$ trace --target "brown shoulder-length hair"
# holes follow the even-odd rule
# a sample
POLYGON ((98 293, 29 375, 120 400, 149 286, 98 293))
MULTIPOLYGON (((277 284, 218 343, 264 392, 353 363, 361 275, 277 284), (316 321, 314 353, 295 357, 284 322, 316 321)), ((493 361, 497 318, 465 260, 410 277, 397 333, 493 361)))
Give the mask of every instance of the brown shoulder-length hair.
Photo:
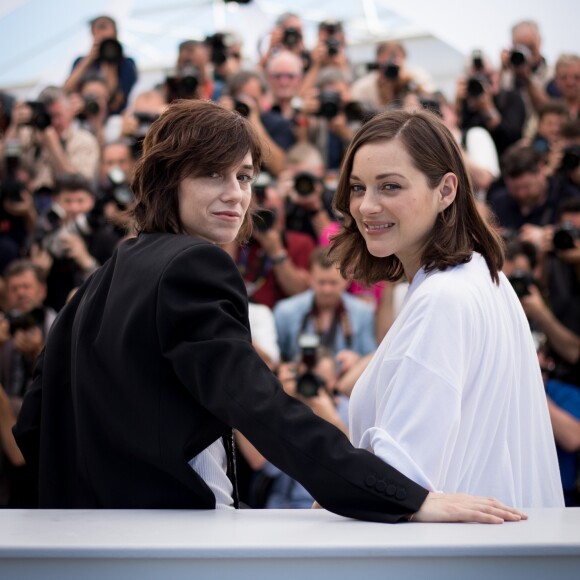
POLYGON ((395 281, 404 276, 403 266, 395 255, 382 258, 372 256, 367 250, 365 242, 350 212, 350 188, 349 184, 354 156, 363 145, 397 139, 404 145, 414 164, 425 176, 430 187, 438 187, 444 175, 450 172, 457 176, 458 183, 455 201, 439 214, 430 237, 423 251, 421 263, 425 270, 443 269, 470 261, 473 250, 481 253, 486 261, 493 281, 499 282, 498 272, 503 265, 504 255, 502 238, 489 226, 479 214, 469 178, 458 145, 450 132, 436 115, 426 110, 410 111, 395 110, 378 114, 361 127, 350 144, 343 161, 334 202, 335 209, 345 218, 339 233, 332 238, 330 254, 338 263, 343 276, 361 280, 368 284, 384 280, 395 281))
MULTIPOLYGON (((197 177, 229 170, 240 162, 249 151, 251 155, 255 174, 259 171, 261 160, 261 150, 258 138, 247 119, 212 102, 199 100, 179 100, 173 102, 151 126, 143 142, 143 153, 136 166, 131 185, 136 201, 133 216, 137 232, 186 233, 179 217, 178 188, 180 182, 187 177, 197 177)), ((251 215, 247 212, 237 237, 241 244, 249 239, 252 229, 251 215)))

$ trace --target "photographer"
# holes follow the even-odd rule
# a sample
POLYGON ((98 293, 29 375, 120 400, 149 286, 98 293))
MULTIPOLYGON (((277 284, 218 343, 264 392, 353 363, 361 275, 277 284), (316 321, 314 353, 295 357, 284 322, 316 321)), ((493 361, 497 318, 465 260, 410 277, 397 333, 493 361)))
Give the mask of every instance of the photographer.
POLYGON ((37 102, 17 102, 14 106, 10 125, 6 133, 6 139, 17 141, 21 149, 20 156, 23 162, 30 166, 35 174, 31 186, 33 191, 43 187, 52 188, 56 179, 66 173, 79 172, 91 181, 95 177, 100 152, 97 139, 88 131, 73 124, 74 111, 69 99, 62 88, 54 86, 48 86, 39 94, 37 102))
MULTIPOLYGON (((312 346, 305 346, 301 361, 281 364, 277 371, 277 375, 286 393, 297 398, 309 406, 314 413, 340 429, 348 436, 348 398, 336 394, 334 389, 337 379, 335 362, 331 353, 323 348, 312 346)), ((240 437, 238 441, 241 453, 248 458, 255 472, 249 488, 249 505, 254 508, 277 509, 308 509, 312 507, 314 499, 302 485, 268 461, 244 438, 240 437)))
POLYGON ((238 34, 232 31, 222 31, 206 37, 205 42, 210 51, 210 59, 212 67, 212 79, 213 85, 212 100, 218 101, 227 85, 230 78, 238 73, 242 70, 242 48, 243 40, 238 34))
POLYGON ((474 51, 470 60, 467 65, 465 75, 457 80, 455 104, 461 128, 464 132, 473 127, 482 127, 488 130, 493 139, 499 156, 512 144, 521 139, 526 118, 526 111, 524 102, 518 91, 500 88, 498 73, 480 51, 474 51))
POLYGON ((20 410, 23 398, 31 382, 34 362, 44 345, 47 334, 56 316, 55 311, 43 303, 46 296, 46 284, 43 272, 29 260, 15 260, 5 270, 6 295, 5 312, 0 315, 0 451, 4 451, 6 461, 2 461, 0 452, 0 478, 8 489, 5 497, 0 499, 0 504, 4 507, 30 507, 35 504, 34 490, 30 485, 23 459, 14 443, 12 434, 8 427, 15 422, 20 410))
POLYGON ((23 162, 21 158, 21 148, 18 140, 6 140, 3 144, 3 158, 0 162, 0 221, 2 225, 0 229, 0 275, 8 263, 26 254, 37 219, 37 212, 30 188, 33 178, 33 172, 30 166, 23 162))
POLYGON ((206 43, 195 40, 187 40, 180 43, 178 47, 178 54, 174 73, 166 77, 162 89, 167 105, 177 99, 212 99, 213 85, 209 71, 210 63, 210 49, 206 43))
POLYGON ((375 350, 376 346, 374 316, 374 306, 346 292, 348 284, 328 255, 328 248, 320 247, 311 254, 311 288, 297 295, 278 302, 274 309, 274 314, 282 358, 286 361, 294 361, 300 351, 299 338, 304 334, 313 334, 319 337, 320 344, 341 360, 340 373, 346 372, 359 357, 375 350), (350 354, 344 356, 345 351, 350 354))
POLYGON ((580 118, 580 56, 577 54, 561 54, 558 59, 555 66, 555 71, 554 86, 560 96, 562 102, 566 105, 570 119, 576 119, 580 118))
POLYGON ((344 73, 346 80, 349 84, 352 79, 351 67, 346 54, 346 48, 347 44, 343 26, 341 22, 334 20, 326 20, 319 23, 317 43, 311 52, 311 64, 305 74, 302 89, 303 94, 306 95, 308 91, 316 86, 318 78, 322 70, 326 68, 338 69, 344 73))
POLYGON ((240 71, 230 77, 219 101, 221 105, 228 109, 237 111, 249 120, 257 133, 264 155, 263 163, 267 172, 276 177, 284 168, 286 160, 286 153, 272 138, 264 125, 264 111, 266 110, 269 93, 269 88, 262 74, 256 71, 240 71))
POLYGON ((542 155, 530 145, 516 144, 507 150, 502 158, 502 172, 504 185, 494 190, 487 200, 505 234, 509 230, 517 232, 525 226, 527 232, 524 239, 534 242, 537 247, 541 249, 543 245, 541 228, 556 224, 558 207, 564 199, 580 196, 579 191, 556 176, 548 176, 546 168, 542 162, 542 155))
POLYGON ((334 68, 324 68, 318 76, 316 87, 305 92, 300 112, 305 121, 301 127, 297 129, 297 134, 300 140, 306 139, 317 147, 321 154, 326 169, 337 172, 340 166, 344 153, 356 131, 361 125, 365 117, 371 114, 367 107, 366 113, 361 104, 352 100, 348 76, 342 69, 334 68))
POLYGON ((126 140, 130 145, 134 159, 137 160, 141 154, 143 140, 150 126, 165 109, 167 105, 165 97, 161 90, 155 89, 143 92, 137 95, 131 107, 123 113, 119 133, 116 139, 126 140))
POLYGON ((90 21, 90 25, 93 43, 89 54, 83 57, 79 57, 74 61, 71 73, 63 86, 68 93, 78 92, 83 79, 87 74, 98 72, 105 78, 109 92, 108 114, 114 114, 121 113, 127 105, 129 95, 138 78, 137 68, 133 59, 124 55, 122 46, 117 39, 117 27, 115 21, 107 16, 99 16, 90 21))
POLYGON ((332 205, 333 191, 327 187, 324 180, 325 174, 325 167, 320 153, 314 146, 307 143, 298 143, 289 150, 287 157, 287 169, 280 174, 278 181, 277 189, 285 204, 286 228, 290 231, 300 232, 309 235, 317 245, 327 228, 335 221, 332 205))
POLYGON ((135 201, 130 186, 135 165, 132 149, 130 145, 122 141, 115 141, 103 146, 97 192, 97 203, 103 219, 109 224, 112 232, 120 242, 125 237, 133 233, 132 220, 128 212, 134 205, 135 201))
POLYGON ((409 67, 406 62, 407 53, 403 45, 396 41, 386 41, 378 44, 376 51, 376 59, 368 73, 355 81, 352 85, 351 95, 353 100, 368 103, 376 109, 383 110, 388 107, 401 108, 405 96, 412 92, 432 92, 434 87, 427 74, 419 69, 409 67))
POLYGON ((231 244, 226 248, 235 261, 244 280, 249 300, 272 308, 280 299, 300 293, 308 288, 310 280, 309 267, 309 259, 315 245, 310 237, 302 233, 289 231, 285 227, 285 215, 283 201, 266 174, 262 174, 259 181, 254 184, 252 206, 254 227, 249 243, 243 246, 231 244))
POLYGON ((517 22, 511 29, 511 47, 502 51, 501 55, 500 84, 503 89, 510 91, 515 90, 519 92, 525 104, 527 118, 525 134, 530 135, 534 132, 537 120, 535 114, 547 98, 546 90, 549 80, 550 73, 545 59, 541 52, 541 39, 538 24, 532 20, 517 22))
MULTIPOLYGON (((580 333, 580 196, 561 203, 559 210, 559 221, 554 230, 552 241, 553 251, 548 254, 545 271, 546 286, 551 310, 558 321, 578 337, 580 333)), ((551 378, 580 387, 580 356, 578 352, 574 353, 574 346, 554 352, 555 367, 551 378)))
POLYGON ((44 270, 47 276, 47 294, 46 303, 58 311, 63 307, 71 290, 79 286, 102 263, 110 257, 119 239, 102 215, 102 205, 95 205, 95 196, 87 181, 80 174, 67 174, 58 181, 53 203, 50 209, 40 217, 36 243, 32 247, 31 256, 35 263, 44 270))
POLYGON ((269 62, 273 56, 282 51, 289 51, 299 58, 301 65, 301 72, 305 72, 310 67, 310 54, 304 45, 303 34, 303 26, 302 19, 296 14, 290 12, 286 12, 278 17, 267 41, 268 47, 260 56, 259 64, 262 69, 267 70, 269 62))

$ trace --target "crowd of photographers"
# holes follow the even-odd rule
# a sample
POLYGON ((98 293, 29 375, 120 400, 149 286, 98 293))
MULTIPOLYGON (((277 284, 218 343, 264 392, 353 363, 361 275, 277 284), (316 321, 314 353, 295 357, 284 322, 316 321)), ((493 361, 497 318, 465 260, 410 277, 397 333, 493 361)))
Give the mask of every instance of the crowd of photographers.
MULTIPOLYGON (((289 13, 280 16, 262 46, 258 63, 244 57, 242 39, 232 32, 217 32, 202 40, 185 40, 179 44, 174 69, 144 92, 134 93, 139 69, 119 41, 116 23, 105 15, 90 21, 92 43, 87 55, 76 58, 63 86, 46 86, 33 101, 21 101, 0 90, 0 506, 22 507, 35 504, 23 460, 10 432, 31 379, 32 367, 54 319, 75 289, 103 263, 125 237, 133 235, 129 212, 133 199, 129 184, 145 133, 164 108, 175 99, 212 99, 250 119, 265 150, 263 170, 253 186, 254 233, 249 245, 226 247, 245 280, 250 300, 250 320, 256 349, 290 393, 303 399, 316 412, 348 433, 348 397, 354 383, 400 309, 406 282, 366 287, 355 280, 343 280, 324 250, 340 222, 331 205, 341 159, 358 127, 373 114, 385 109, 425 107, 440 115, 462 148, 481 211, 506 239, 506 272, 527 314, 540 358, 568 505, 579 505, 580 389, 580 55, 563 53, 554 64, 543 59, 538 24, 527 20, 513 25, 511 45, 499 57, 499 69, 475 45, 451 100, 438 91, 427 71, 409 65, 404 44, 391 40, 377 44, 373 63, 352 63, 343 23, 331 19, 318 24, 316 44, 306 47, 301 16, 289 13)), ((239 434, 241 497, 253 507, 308 507, 312 500, 304 490, 268 462, 239 434)))

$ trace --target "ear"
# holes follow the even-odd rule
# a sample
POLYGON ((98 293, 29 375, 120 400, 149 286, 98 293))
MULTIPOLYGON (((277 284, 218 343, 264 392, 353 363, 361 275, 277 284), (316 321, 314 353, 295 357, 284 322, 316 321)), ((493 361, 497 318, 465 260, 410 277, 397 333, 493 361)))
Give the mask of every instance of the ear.
POLYGON ((452 204, 456 196, 458 184, 457 176, 454 173, 450 172, 443 176, 438 187, 438 207, 440 213, 452 204))

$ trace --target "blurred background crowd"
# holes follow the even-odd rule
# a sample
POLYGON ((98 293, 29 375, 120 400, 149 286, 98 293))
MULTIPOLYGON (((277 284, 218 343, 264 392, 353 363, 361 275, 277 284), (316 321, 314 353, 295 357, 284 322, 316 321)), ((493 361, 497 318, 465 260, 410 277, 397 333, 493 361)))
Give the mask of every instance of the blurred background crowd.
MULTIPOLYGON (((145 132, 174 99, 212 99, 250 119, 266 151, 263 168, 253 187, 254 233, 249 245, 226 247, 245 281, 250 301, 250 320, 255 348, 289 391, 348 434, 348 399, 353 385, 400 310, 406 288, 405 281, 367 287, 355 280, 344 280, 325 254, 329 239, 341 224, 331 205, 342 157, 357 129, 372 115, 385 109, 426 107, 442 118, 462 148, 480 210, 507 242, 505 271, 527 314, 544 378, 567 504, 580 506, 578 489, 580 424, 580 50, 547 59, 543 51, 542 23, 528 18, 512 22, 505 35, 511 39, 499 54, 486 54, 477 43, 477 31, 460 73, 444 91, 430 67, 409 60, 406 41, 386 38, 372 44, 371 58, 362 61, 351 48, 346 22, 327 17, 317 20, 310 43, 305 36, 305 21, 300 13, 282 12, 250 51, 243 35, 233 29, 208 30, 203 36, 176 40, 173 66, 144 84, 147 63, 134 58, 126 48, 116 20, 104 14, 87 23, 88 50, 71 61, 65 78, 48 82, 33 95, 0 88, 0 507, 24 507, 33 502, 25 465, 10 433, 31 378, 33 365, 55 317, 75 289, 107 259, 123 239, 134 234, 128 211, 134 201, 129 185, 145 132)), ((253 507, 310 507, 312 500, 301 486, 276 469, 238 433, 241 499, 253 507)))

